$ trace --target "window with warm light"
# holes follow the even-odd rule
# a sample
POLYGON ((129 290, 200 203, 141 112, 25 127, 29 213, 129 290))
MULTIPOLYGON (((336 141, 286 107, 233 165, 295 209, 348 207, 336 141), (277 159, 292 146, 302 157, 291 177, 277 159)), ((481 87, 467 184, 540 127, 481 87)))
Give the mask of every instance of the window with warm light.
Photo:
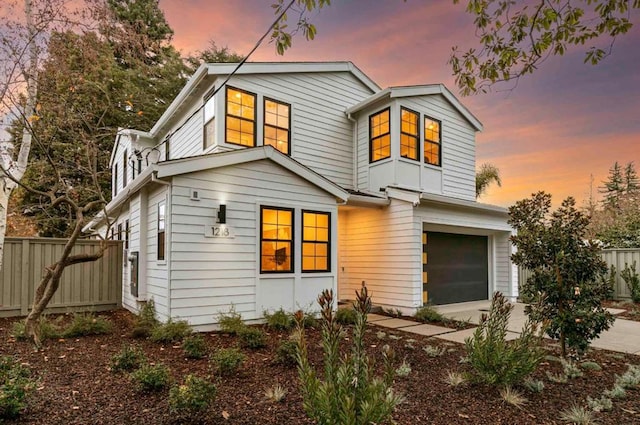
POLYGON ((400 151, 401 157, 415 160, 419 160, 418 124, 419 118, 419 114, 406 108, 401 108, 401 123, 400 146, 400 151))
POLYGON ((291 105, 266 98, 264 100, 264 145, 270 145, 286 155, 290 155, 290 106, 291 105))
POLYGON ((165 258, 165 203, 164 201, 158 204, 157 217, 157 260, 161 261, 166 259, 165 258))
POLYGON ((260 269, 262 273, 280 273, 293 272, 293 262, 292 258, 293 242, 293 209, 270 207, 261 207, 261 215, 260 238, 261 245, 260 250, 260 269))
POLYGON ((309 211, 302 211, 302 225, 303 229, 302 244, 302 272, 323 272, 330 271, 330 213, 309 211))
POLYGON ((203 150, 207 149, 215 144, 215 138, 214 140, 215 132, 215 104, 214 97, 212 96, 205 100, 203 111, 204 117, 204 125, 203 146, 203 150))
POLYGON ((425 134, 424 141, 424 159, 425 163, 433 165, 441 166, 441 126, 440 122, 427 117, 425 117, 424 124, 424 130, 425 134))
POLYGON ((388 158, 390 157, 391 144, 390 131, 390 109, 388 108, 370 116, 370 162, 373 162, 388 158))
POLYGON ((256 145, 256 113, 255 109, 256 99, 256 95, 239 89, 228 87, 226 89, 226 143, 252 147, 256 145))

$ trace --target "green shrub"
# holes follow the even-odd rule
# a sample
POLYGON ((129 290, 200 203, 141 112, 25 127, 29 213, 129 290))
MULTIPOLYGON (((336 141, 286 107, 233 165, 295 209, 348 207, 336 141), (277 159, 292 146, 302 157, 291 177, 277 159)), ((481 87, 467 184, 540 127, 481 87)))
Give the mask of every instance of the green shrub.
POLYGON ((155 316, 156 313, 154 300, 152 299, 143 304, 140 310, 139 314, 136 318, 132 332, 132 336, 135 338, 146 338, 150 337, 154 329, 159 323, 155 316))
POLYGON ((581 363, 580 362, 580 367, 585 370, 598 371, 602 370, 602 368, 598 363, 590 361, 585 361, 581 363))
POLYGON ((534 327, 531 321, 527 321, 519 339, 511 342, 506 342, 507 325, 513 307, 502 294, 497 291, 492 300, 489 315, 482 316, 478 327, 471 338, 465 339, 465 345, 470 364, 473 369, 473 376, 478 381, 493 385, 510 385, 519 383, 534 371, 544 356, 539 339, 535 334, 534 327))
POLYGON ((309 362, 302 314, 296 314, 296 327, 298 358, 298 369, 304 408, 308 416, 319 425, 346 423, 356 425, 388 422, 396 406, 402 402, 402 398, 393 391, 392 387, 395 371, 392 361, 393 353, 388 346, 383 347, 384 373, 382 377, 374 377, 370 359, 366 353, 365 337, 367 316, 371 309, 371 299, 365 286, 357 294, 355 309, 357 313, 350 340, 352 345, 349 355, 341 356, 339 347, 343 337, 343 329, 337 322, 333 309, 334 303, 333 291, 327 290, 323 291, 318 299, 321 309, 321 330, 324 359, 324 368, 323 379, 319 378, 315 369, 309 362))
POLYGON ((227 349, 219 349, 213 354, 212 359, 219 375, 229 375, 237 371, 245 360, 245 355, 240 352, 237 348, 229 348, 227 349))
POLYGON ((0 423, 5 419, 12 419, 18 417, 26 406, 26 399, 28 395, 35 387, 34 383, 30 378, 30 371, 16 362, 11 356, 0 357, 0 423))
POLYGON ((127 346, 125 345, 120 352, 111 357, 111 370, 114 372, 131 372, 137 369, 147 361, 143 351, 138 347, 127 346))
POLYGON ((167 323, 156 326, 151 333, 151 340, 155 342, 171 344, 180 342, 193 333, 191 326, 186 321, 182 320, 174 321, 170 318, 167 323))
POLYGON ((207 379, 199 378, 193 375, 187 375, 184 384, 174 386, 170 389, 169 396, 169 409, 171 414, 181 421, 196 422, 204 418, 206 412, 215 399, 216 395, 216 386, 207 379))
POLYGON ((567 378, 572 379, 578 378, 583 376, 583 373, 579 366, 576 362, 569 360, 562 359, 561 363, 563 367, 563 373, 567 378))
POLYGON ((71 338, 83 336, 108 334, 107 333, 111 332, 113 326, 109 320, 103 317, 97 316, 92 313, 74 313, 71 323, 66 327, 62 334, 63 337, 67 338, 71 338))
POLYGON ((295 324, 293 318, 291 314, 287 313, 281 308, 280 309, 271 314, 265 310, 264 315, 267 322, 268 327, 275 330, 288 330, 292 329, 295 324))
POLYGON ((266 335, 262 330, 258 328, 246 326, 238 332, 238 336, 240 341, 240 345, 245 348, 254 349, 258 349, 266 346, 266 335))
POLYGON ((621 277, 625 282, 630 291, 632 300, 635 303, 640 303, 640 275, 636 271, 636 262, 634 261, 631 266, 625 263, 625 268, 621 272, 621 277))
MULTIPOLYGON (((37 324, 41 341, 48 339, 55 339, 60 338, 62 333, 58 324, 60 320, 61 316, 57 320, 53 321, 46 315, 42 315, 38 320, 37 324)), ((25 323, 24 319, 14 323, 12 327, 12 336, 18 340, 25 340, 27 339, 25 323)))
POLYGON ((241 315, 235 311, 235 307, 232 305, 227 313, 220 313, 218 319, 221 331, 229 334, 234 335, 238 334, 240 330, 244 329, 246 325, 243 321, 241 315))
POLYGON ((207 353, 207 345, 205 340, 203 336, 199 334, 187 336, 183 342, 182 347, 185 353, 188 358, 197 359, 201 359, 205 357, 207 353))
POLYGON ((288 340, 281 341, 276 350, 275 359, 276 363, 288 365, 296 365, 297 343, 290 339, 286 339, 288 340))
POLYGON ((336 320, 339 324, 344 325, 351 325, 355 324, 356 320, 356 311, 350 307, 340 308, 336 311, 336 320))
POLYGON ((605 396, 598 398, 594 399, 589 396, 587 398, 587 403, 588 407, 592 409, 595 412, 611 411, 613 407, 613 403, 611 399, 605 396))
POLYGON ((543 391, 545 387, 544 382, 540 380, 536 380, 529 377, 523 381, 523 385, 526 389, 530 391, 530 392, 539 393, 543 391))
POLYGON ((414 317, 418 320, 426 323, 430 322, 434 323, 441 323, 446 321, 445 317, 440 314, 433 306, 427 305, 418 309, 414 317))
POLYGON ((152 365, 148 364, 144 364, 130 375, 138 391, 145 392, 151 392, 158 391, 168 386, 170 382, 170 378, 169 369, 165 366, 161 364, 152 365))

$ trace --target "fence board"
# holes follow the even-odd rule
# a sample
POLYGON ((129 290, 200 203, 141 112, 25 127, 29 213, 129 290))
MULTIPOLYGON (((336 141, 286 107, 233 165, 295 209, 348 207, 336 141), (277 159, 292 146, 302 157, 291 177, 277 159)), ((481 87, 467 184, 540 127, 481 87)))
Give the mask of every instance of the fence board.
MULTIPOLYGON (((620 274, 626 265, 632 265, 634 261, 636 264, 636 270, 640 271, 640 248, 635 248, 633 249, 607 249, 602 251, 602 258, 607 263, 607 267, 615 266, 616 270, 616 279, 614 287, 614 297, 617 299, 630 299, 631 295, 630 291, 620 274)), ((519 287, 521 288, 523 285, 532 274, 529 270, 519 267, 518 271, 519 277, 519 287)))
MULTIPOLYGON (((59 288, 49 304, 47 312, 67 312, 114 309, 121 305, 122 275, 116 271, 122 270, 122 242, 114 241, 109 243, 109 247, 102 258, 94 262, 78 264, 66 268, 62 275, 59 288)), ((50 238, 5 238, 3 267, 0 273, 0 317, 8 317, 25 315, 29 312, 36 288, 44 272, 45 267, 51 265, 63 251, 65 240, 50 238)), ((99 249, 99 241, 91 240, 82 240, 77 242, 71 254, 92 253, 99 249)))

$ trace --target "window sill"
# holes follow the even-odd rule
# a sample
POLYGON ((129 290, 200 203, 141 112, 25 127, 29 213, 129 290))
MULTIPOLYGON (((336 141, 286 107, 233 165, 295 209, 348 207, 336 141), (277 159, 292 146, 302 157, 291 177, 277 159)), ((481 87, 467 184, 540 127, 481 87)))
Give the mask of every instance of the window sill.
POLYGON ((259 277, 261 279, 268 279, 287 278, 291 278, 295 277, 295 273, 293 272, 260 272, 259 277))

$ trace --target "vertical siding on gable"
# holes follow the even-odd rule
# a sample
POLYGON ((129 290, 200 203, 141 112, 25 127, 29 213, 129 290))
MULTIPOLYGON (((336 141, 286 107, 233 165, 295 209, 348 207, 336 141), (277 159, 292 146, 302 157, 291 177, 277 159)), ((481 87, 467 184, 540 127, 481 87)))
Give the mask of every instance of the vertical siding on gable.
POLYGON ((379 209, 358 208, 340 212, 339 220, 346 221, 346 233, 339 242, 342 246, 342 251, 340 269, 344 268, 343 277, 339 284, 341 299, 353 299, 355 291, 365 282, 374 303, 410 311, 421 305, 421 224, 414 217, 413 207, 411 203, 394 200, 388 208, 379 209))

